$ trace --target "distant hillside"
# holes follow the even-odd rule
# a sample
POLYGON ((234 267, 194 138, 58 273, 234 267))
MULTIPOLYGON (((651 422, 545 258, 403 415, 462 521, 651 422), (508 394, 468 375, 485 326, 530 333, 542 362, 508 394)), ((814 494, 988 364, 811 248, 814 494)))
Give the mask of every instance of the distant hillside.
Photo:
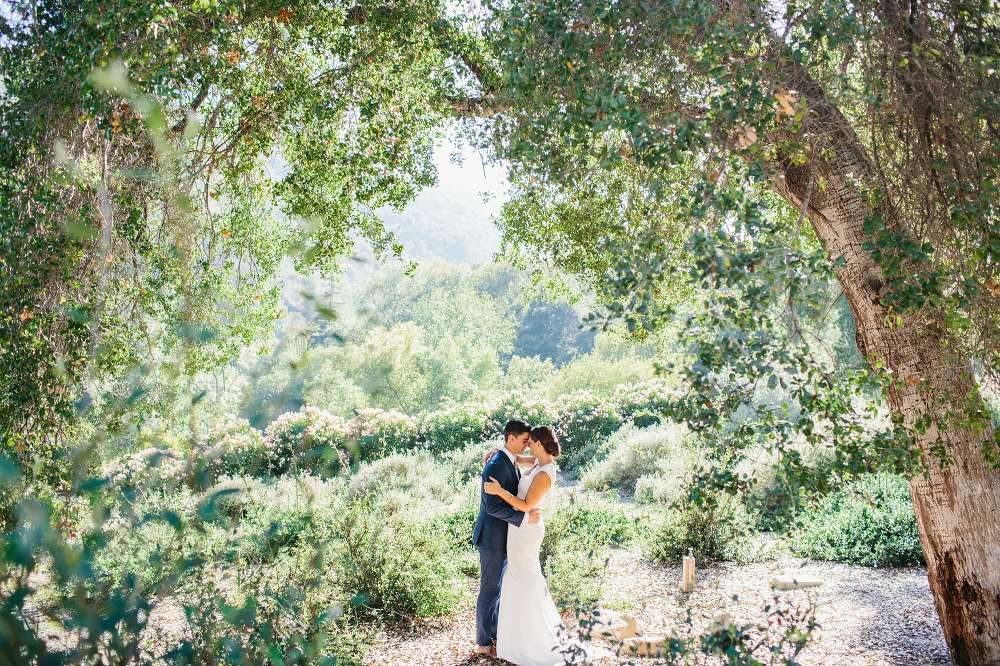
MULTIPOLYGON (((465 160, 461 166, 450 162, 446 149, 438 150, 439 185, 424 191, 399 214, 387 208, 377 211, 384 221, 386 229, 395 232, 404 246, 404 260, 425 263, 441 258, 452 264, 471 264, 477 261, 490 261, 499 248, 501 235, 490 218, 499 211, 506 197, 506 184, 500 169, 482 165, 479 157, 467 149, 463 152, 465 160), (493 199, 483 202, 483 190, 494 193, 493 199)), ((391 269, 399 264, 398 259, 388 258, 384 264, 375 260, 367 243, 358 240, 355 260, 345 262, 343 275, 332 280, 315 275, 304 276, 296 273, 288 259, 283 263, 283 299, 290 316, 280 322, 277 333, 287 324, 300 324, 312 317, 317 304, 331 308, 344 317, 352 317, 353 289, 381 268, 391 269), (302 296, 302 291, 314 296, 314 300, 302 296)))

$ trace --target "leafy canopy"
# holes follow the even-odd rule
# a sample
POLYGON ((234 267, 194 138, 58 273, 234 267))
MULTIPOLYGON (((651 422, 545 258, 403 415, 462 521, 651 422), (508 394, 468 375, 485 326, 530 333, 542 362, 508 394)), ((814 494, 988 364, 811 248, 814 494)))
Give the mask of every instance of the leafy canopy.
MULTIPOLYGON (((987 378, 996 377, 1000 241, 995 229, 999 148, 996 59, 1000 53, 996 3, 895 3, 613 2, 601 0, 546 0, 497 4, 488 30, 502 81, 494 102, 505 110, 486 138, 500 157, 511 161, 516 195, 502 216, 506 250, 513 255, 536 253, 590 283, 606 304, 591 319, 597 326, 623 320, 639 337, 665 326, 678 326, 678 345, 690 355, 679 370, 691 391, 674 406, 674 414, 736 452, 760 443, 777 453, 789 475, 788 489, 820 489, 796 451, 803 443, 836 448, 835 471, 849 474, 886 468, 913 474, 950 458, 942 444, 920 453, 914 439, 937 424, 990 428, 978 396, 947 396, 959 409, 884 420, 878 397, 920 377, 892 377, 875 357, 870 368, 840 366, 817 334, 839 295, 828 287, 835 277, 853 279, 844 258, 828 254, 810 230, 806 210, 829 211, 848 193, 867 208, 865 251, 880 275, 877 304, 887 310, 886 327, 908 326, 935 336, 941 325, 957 365, 973 358, 987 378), (714 437, 740 404, 750 406, 759 417, 734 439, 714 437)), ((722 465, 706 471, 708 484, 735 491, 749 483, 722 465)), ((983 453, 996 458, 989 439, 983 453)))
POLYGON ((354 235, 365 238, 380 256, 402 250, 372 211, 383 206, 400 208, 436 177, 431 151, 452 96, 460 92, 469 69, 457 53, 469 40, 439 2, 418 2, 387 7, 328 2, 199 1, 189 4, 84 1, 74 2, 10 3, 2 23, 0 126, 0 306, 0 369, 9 380, 0 391, 0 418, 10 445, 26 456, 64 441, 82 416, 113 431, 124 418, 141 418, 147 379, 158 374, 177 381, 230 362, 242 347, 268 337, 280 312, 276 279, 281 258, 292 255, 299 269, 335 273, 352 250, 354 235))

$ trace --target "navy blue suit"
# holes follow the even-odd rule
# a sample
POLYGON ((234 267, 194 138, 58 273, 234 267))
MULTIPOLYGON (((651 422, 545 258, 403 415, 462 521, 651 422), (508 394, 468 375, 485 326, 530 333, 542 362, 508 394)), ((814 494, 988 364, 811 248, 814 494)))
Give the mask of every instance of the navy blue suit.
MULTIPOLYGON (((500 587, 506 564, 507 523, 520 526, 527 516, 525 512, 518 511, 498 496, 486 494, 481 485, 481 500, 479 512, 473 533, 473 542, 479 551, 481 568, 481 581, 477 604, 477 644, 484 647, 492 645, 496 637, 500 591, 500 587)), ((489 460, 482 474, 482 481, 487 482, 492 477, 506 490, 516 497, 519 477, 515 466, 505 452, 500 450, 489 460)))

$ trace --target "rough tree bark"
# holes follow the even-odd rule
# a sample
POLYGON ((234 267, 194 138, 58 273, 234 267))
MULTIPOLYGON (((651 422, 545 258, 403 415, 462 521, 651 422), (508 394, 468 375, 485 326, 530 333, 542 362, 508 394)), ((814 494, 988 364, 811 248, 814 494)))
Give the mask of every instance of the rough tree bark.
MULTIPOLYGON (((920 414, 931 413, 935 425, 917 439, 925 454, 940 439, 954 463, 944 468, 935 465, 928 477, 914 477, 910 486, 935 603, 954 662, 962 666, 1000 665, 1000 471, 989 468, 981 452, 982 441, 993 436, 992 429, 977 433, 953 427, 941 431, 936 427, 952 409, 961 414, 968 399, 981 405, 970 362, 957 354, 938 316, 929 322, 912 317, 895 327, 887 323, 888 310, 878 302, 883 286, 880 269, 861 245, 866 238, 862 227, 870 206, 853 182, 880 183, 882 178, 849 123, 827 99, 820 87, 800 74, 793 72, 794 87, 806 96, 813 115, 803 130, 829 138, 825 146, 833 155, 818 162, 816 173, 828 183, 824 190, 810 189, 806 215, 831 256, 844 256, 847 266, 837 274, 857 324, 859 349, 872 365, 879 359, 904 386, 888 391, 887 400, 891 410, 911 425, 920 414)), ((775 190, 794 207, 803 207, 813 163, 794 166, 789 159, 779 159, 779 173, 771 180, 775 190)), ((905 229, 905 222, 891 201, 876 211, 891 229, 905 229)))

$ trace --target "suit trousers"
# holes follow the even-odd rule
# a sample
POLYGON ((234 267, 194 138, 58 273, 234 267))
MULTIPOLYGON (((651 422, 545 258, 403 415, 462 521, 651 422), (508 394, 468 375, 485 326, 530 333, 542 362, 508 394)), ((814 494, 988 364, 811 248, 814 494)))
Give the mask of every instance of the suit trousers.
POLYGON ((506 550, 500 550, 479 548, 481 575, 480 588, 477 601, 476 614, 477 623, 476 632, 476 640, 478 645, 483 647, 492 646, 496 638, 501 584, 507 561, 506 550))

